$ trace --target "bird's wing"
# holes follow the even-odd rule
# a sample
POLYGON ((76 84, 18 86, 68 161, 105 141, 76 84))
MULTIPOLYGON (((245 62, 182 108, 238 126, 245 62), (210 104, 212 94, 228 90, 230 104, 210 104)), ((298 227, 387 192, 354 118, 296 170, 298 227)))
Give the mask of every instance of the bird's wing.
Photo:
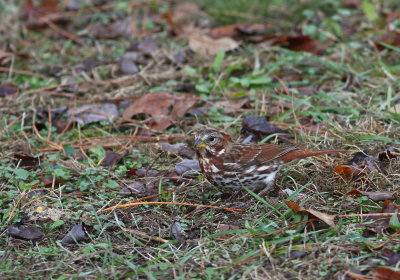
POLYGON ((297 146, 286 145, 264 144, 250 145, 238 144, 234 144, 231 148, 228 154, 224 158, 224 162, 228 162, 240 164, 242 168, 246 168, 253 165, 257 165, 265 163, 280 157, 284 155, 293 150, 298 150, 297 146))

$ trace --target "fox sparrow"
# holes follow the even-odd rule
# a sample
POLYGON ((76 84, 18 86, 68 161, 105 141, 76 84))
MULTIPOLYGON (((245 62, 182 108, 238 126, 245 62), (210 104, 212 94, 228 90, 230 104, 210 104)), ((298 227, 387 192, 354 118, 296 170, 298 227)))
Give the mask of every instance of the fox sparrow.
POLYGON ((196 133, 195 138, 195 147, 202 172, 210 182, 219 187, 235 189, 240 189, 244 186, 254 190, 264 188, 263 193, 273 185, 276 174, 281 168, 298 160, 304 158, 324 154, 344 152, 347 150, 326 150, 318 151, 302 150, 295 146, 289 145, 261 144, 244 144, 234 143, 229 135, 219 131, 210 129, 206 129, 196 133))

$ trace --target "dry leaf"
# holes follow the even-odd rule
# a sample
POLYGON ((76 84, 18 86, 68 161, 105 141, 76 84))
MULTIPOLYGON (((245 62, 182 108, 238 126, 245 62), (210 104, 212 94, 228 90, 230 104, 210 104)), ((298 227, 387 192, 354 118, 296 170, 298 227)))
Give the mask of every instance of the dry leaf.
POLYGON ((139 72, 139 70, 135 62, 136 58, 137 60, 138 54, 135 52, 127 52, 122 56, 121 61, 120 70, 121 68, 122 73, 127 74, 135 74, 139 72))
POLYGON ((158 45, 156 41, 153 37, 146 37, 137 47, 139 51, 140 51, 144 54, 150 54, 158 50, 158 45))
POLYGON ((191 158, 193 158, 195 155, 195 151, 187 146, 185 143, 181 143, 171 144, 163 142, 162 142, 158 144, 161 148, 163 151, 177 155, 184 156, 191 158))
POLYGON ((337 230, 337 228, 334 222, 335 215, 332 215, 311 209, 306 209, 302 207, 291 201, 284 201, 287 206, 292 209, 295 213, 300 212, 303 214, 307 213, 316 218, 324 222, 330 226, 337 230))
POLYGON ((265 31, 266 27, 262 24, 256 24, 242 23, 240 24, 234 24, 226 26, 218 27, 215 28, 210 31, 207 35, 208 35, 213 38, 217 38, 226 37, 236 38, 242 36, 249 36, 254 35, 261 34, 265 31))
POLYGON ((132 33, 132 28, 130 22, 126 21, 116 21, 108 25, 105 25, 99 22, 93 24, 88 27, 89 32, 95 37, 97 38, 110 39, 115 39, 122 36, 128 35, 132 33))
POLYGON ((257 135, 259 134, 268 135, 276 133, 286 133, 284 130, 269 123, 266 117, 260 117, 253 115, 249 115, 244 118, 242 122, 242 129, 257 135))
POLYGON ((400 32, 394 31, 388 31, 387 33, 374 42, 375 46, 379 49, 383 49, 386 48, 382 43, 388 44, 393 46, 398 47, 400 46, 400 32))
MULTIPOLYGON (((198 160, 183 159, 182 161, 178 163, 175 167, 175 170, 179 176, 189 171, 195 171, 193 173, 197 175, 197 174, 201 169, 198 160)), ((189 172, 191 173, 193 172, 189 172)))
POLYGON ((167 128, 171 125, 173 121, 183 117, 187 110, 191 108, 197 101, 197 97, 193 95, 186 95, 174 96, 164 92, 153 92, 145 95, 137 100, 125 109, 122 114, 124 118, 130 118, 138 114, 144 113, 152 116, 154 123, 150 128, 157 130, 163 130, 167 128), (170 113, 170 107, 173 106, 173 109, 170 113))
POLYGON ((30 29, 36 29, 45 27, 47 24, 47 22, 51 22, 59 24, 70 22, 69 18, 61 14, 57 6, 57 1, 53 0, 44 0, 40 2, 40 4, 35 7, 32 0, 27 0, 23 7, 23 13, 22 18, 27 22, 26 26, 30 29))
POLYGON ((309 52, 315 54, 319 54, 319 51, 316 44, 316 41, 310 37, 306 35, 300 35, 292 36, 284 35, 279 37, 272 43, 275 45, 279 45, 282 47, 287 48, 294 51, 302 51, 309 52))
POLYGON ((239 47, 239 43, 232 39, 228 37, 221 38, 217 39, 214 39, 206 35, 195 34, 189 37, 189 45, 192 50, 198 53, 203 56, 214 56, 218 54, 222 50, 228 51, 233 50, 239 47))
POLYGON ((0 98, 3 97, 17 93, 19 92, 18 86, 9 83, 5 83, 5 84, 0 85, 0 98))
POLYGON ((171 29, 175 35, 179 35, 186 29, 190 28, 193 24, 193 19, 200 16, 201 12, 196 3, 185 2, 187 3, 182 3, 177 5, 174 9, 170 9, 164 16, 171 29))
POLYGON ((374 278, 372 279, 377 280, 400 280, 400 272, 392 270, 393 269, 382 267, 378 267, 380 268, 375 268, 372 272, 374 278))
POLYGON ((394 149, 394 147, 391 147, 385 151, 378 154, 378 157, 379 161, 389 161, 397 159, 397 154, 395 154, 394 149))
POLYGON ((103 161, 102 162, 101 166, 106 166, 106 167, 115 165, 116 164, 122 159, 125 154, 120 154, 115 152, 107 151, 105 155, 105 157, 103 161))
POLYGON ((374 201, 382 201, 392 199, 393 199, 394 192, 370 192, 362 191, 354 189, 345 194, 348 195, 357 195, 358 197, 362 196, 366 196, 370 199, 374 201))
POLYGON ((138 114, 144 113, 152 116, 155 123, 152 128, 157 130, 161 130, 165 129, 171 125, 171 121, 168 117, 169 113, 169 107, 173 105, 176 99, 171 95, 167 93, 161 92, 154 92, 145 95, 137 100, 125 109, 122 114, 124 118, 130 118, 138 114))
POLYGON ((38 227, 32 226, 20 226, 22 227, 14 226, 10 226, 8 229, 8 234, 13 237, 16 238, 26 240, 35 240, 40 239, 43 235, 42 231, 38 227))
MULTIPOLYGON (((380 232, 385 229, 389 228, 390 220, 392 216, 390 215, 375 215, 373 216, 367 216, 364 221, 364 222, 369 224, 365 225, 370 229, 374 229, 375 231, 380 232)), ((382 209, 383 210, 379 213, 384 213, 386 214, 391 213, 395 213, 395 212, 400 210, 400 207, 394 203, 390 202, 387 200, 385 200, 382 209)), ((397 214, 397 215, 400 220, 400 214, 397 214)), ((373 213, 377 213, 375 212, 370 212, 373 213)))
POLYGON ((4 60, 4 63, 6 63, 11 59, 13 54, 9 52, 6 52, 1 49, 0 50, 0 62, 1 64, 4 60))
POLYGON ((85 229, 85 225, 83 222, 82 224, 78 224, 74 225, 68 234, 62 239, 62 243, 67 244, 73 244, 76 242, 78 242, 83 241, 87 239, 87 234, 85 229))
POLYGON ((223 112, 226 114, 235 113, 244 105, 248 102, 248 99, 247 98, 236 100, 232 99, 218 100, 212 104, 218 107, 223 108, 223 112))
POLYGON ((315 54, 319 54, 320 52, 317 46, 317 42, 309 36, 305 35, 285 35, 277 36, 279 35, 269 34, 271 35, 257 36, 253 36, 249 39, 254 43, 268 42, 269 45, 278 45, 285 48, 295 51, 302 51, 309 52, 315 54))
POLYGON ((335 171, 334 171, 336 174, 345 175, 348 177, 353 178, 357 177, 361 174, 363 173, 363 168, 361 168, 351 165, 339 165, 335 167, 335 171))
POLYGON ((103 104, 92 104, 84 105, 80 107, 71 109, 68 113, 69 116, 74 118, 74 122, 75 121, 81 125, 83 125, 104 121, 105 122, 109 122, 110 118, 120 116, 116 105, 111 103, 105 103, 103 104))

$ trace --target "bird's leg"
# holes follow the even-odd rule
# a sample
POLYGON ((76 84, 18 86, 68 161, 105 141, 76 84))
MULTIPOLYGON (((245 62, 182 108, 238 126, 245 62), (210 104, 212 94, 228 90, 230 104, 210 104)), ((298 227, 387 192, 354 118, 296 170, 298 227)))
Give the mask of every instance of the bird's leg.
POLYGON ((273 184, 270 184, 261 191, 257 194, 257 195, 261 197, 263 195, 270 190, 273 184))

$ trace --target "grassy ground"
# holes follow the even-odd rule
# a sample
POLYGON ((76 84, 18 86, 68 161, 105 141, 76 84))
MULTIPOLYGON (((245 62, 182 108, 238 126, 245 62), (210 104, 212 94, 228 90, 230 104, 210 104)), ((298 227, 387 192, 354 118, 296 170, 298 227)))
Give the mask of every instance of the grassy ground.
MULTIPOLYGON (((57 20, 39 21, 47 16, 45 7, 38 11, 18 1, 0 2, 0 79, 12 93, 0 97, 0 279, 126 278, 173 279, 371 279, 381 266, 398 271, 399 223, 395 216, 379 216, 380 221, 361 215, 366 213, 381 212, 384 202, 345 194, 354 189, 380 194, 391 192, 391 203, 399 204, 400 166, 398 158, 400 140, 400 88, 399 79, 400 46, 390 39, 383 48, 375 43, 391 29, 400 29, 400 6, 394 1, 267 1, 206 1, 198 1, 197 9, 190 8, 194 16, 178 19, 179 1, 173 4, 161 1, 96 1, 91 5, 57 6, 57 20), (267 117, 270 122, 285 130, 285 136, 303 147, 315 149, 338 148, 347 149, 350 153, 303 160, 283 170, 276 180, 276 190, 261 198, 244 190, 233 194, 210 185, 199 172, 187 180, 175 173, 176 163, 193 155, 176 154, 160 150, 159 142, 193 144, 192 131, 203 124, 228 131, 239 142, 248 135, 241 133, 243 118, 250 114, 267 117), (308 36, 318 52, 294 38, 294 46, 251 42, 247 38, 239 37, 240 47, 217 56, 199 54, 190 49, 188 35, 181 30, 190 25, 196 27, 192 31, 243 22, 263 24, 268 34, 293 35, 302 33, 308 36), (133 118, 122 118, 123 109, 143 95, 162 91, 179 98, 188 93, 188 100, 196 99, 190 111, 157 132, 149 122, 151 112, 142 112, 133 118), (116 104, 119 114, 111 120, 79 125, 62 109, 102 103, 116 104), (335 167, 346 165, 356 153, 364 150, 371 157, 354 164, 363 171, 359 177, 351 179, 334 174, 335 167), (296 213, 285 205, 284 200, 292 201, 305 208, 335 215, 335 228, 306 214, 296 213), (120 69, 120 59, 129 49, 140 55, 137 74, 125 74, 120 69), (39 228, 44 235, 34 240, 23 240, 10 234, 10 227, 39 228), (70 244, 61 241, 74 225, 85 223, 85 241, 70 244), (107 25, 129 19, 128 32, 105 31, 92 27, 99 23, 107 25), (113 210, 105 209, 149 196, 141 202, 172 202, 176 204, 146 204, 113 210), (124 157, 114 164, 103 164, 107 151, 117 152, 124 157), (157 48, 151 51, 149 45, 137 48, 149 35, 156 40, 157 48), (387 161, 377 156, 391 147, 393 160, 387 161), (136 182, 142 190, 132 195, 125 187, 136 182), (217 104, 232 98, 235 105, 226 110, 217 104), (223 208, 240 208, 245 205, 241 212, 233 212, 223 208), (192 204, 221 207, 215 208, 196 206, 192 204), (172 19, 178 32, 174 36, 172 19), (190 113, 206 110, 205 114, 190 113), (167 17, 170 9, 175 15, 167 17)), ((260 141, 283 143, 278 134, 261 135, 260 141)), ((30 231, 24 239, 32 239, 30 231)))

